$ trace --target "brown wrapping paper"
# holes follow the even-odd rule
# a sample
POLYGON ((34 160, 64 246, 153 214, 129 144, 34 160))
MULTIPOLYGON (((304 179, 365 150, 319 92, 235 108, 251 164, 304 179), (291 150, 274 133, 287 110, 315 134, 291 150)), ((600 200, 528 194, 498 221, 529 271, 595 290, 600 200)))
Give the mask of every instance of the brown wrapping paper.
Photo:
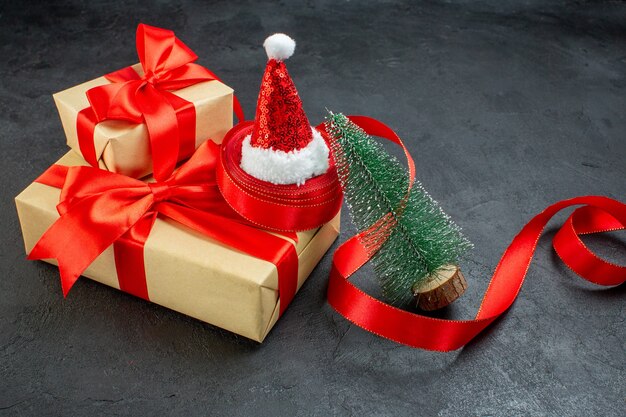
MULTIPOLYGON (((135 124, 123 121, 111 120, 97 124, 94 134, 94 142, 100 168, 136 178, 140 178, 152 172, 152 165, 147 128, 144 124, 135 124)), ((171 92, 194 104, 196 111, 196 148, 210 138, 219 144, 227 132, 233 125, 233 89, 220 82, 215 80, 200 83, 171 92)), ((110 83, 104 76, 57 93, 53 95, 67 139, 68 146, 80 154, 76 125, 78 112, 90 106, 85 92, 91 88, 110 83)), ((140 64, 132 66, 139 74, 143 74, 140 64)))
MULTIPOLYGON (((260 342, 264 339, 277 320, 279 308, 277 271, 273 264, 247 255, 223 245, 172 221, 158 218, 146 242, 144 251, 147 286, 151 301, 177 311, 260 342)), ((26 252, 29 253, 39 239, 59 216, 56 210, 60 195, 60 189, 33 182, 15 198, 24 239, 26 252)), ((299 260, 298 289, 339 234, 339 213, 332 221, 318 229, 298 233, 299 241, 295 244, 299 260)), ((108 247, 89 267, 82 275, 115 288, 119 288, 112 247, 108 247)), ((57 162, 62 165, 86 165, 85 161, 73 152, 69 152, 57 162)), ((48 261, 56 264, 55 260, 48 261)))

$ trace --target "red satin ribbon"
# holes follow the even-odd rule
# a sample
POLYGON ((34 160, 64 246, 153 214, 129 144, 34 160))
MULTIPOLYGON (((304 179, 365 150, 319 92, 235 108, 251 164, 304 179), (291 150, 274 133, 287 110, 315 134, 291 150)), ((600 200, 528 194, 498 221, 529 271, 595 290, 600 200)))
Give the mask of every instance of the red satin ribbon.
MULTIPOLYGON (((77 119, 77 132, 81 153, 90 165, 98 167, 94 141, 94 130, 97 123, 107 120, 122 120, 137 124, 145 122, 149 135, 155 180, 162 181, 169 177, 175 168, 177 162, 190 156, 195 148, 196 112, 193 104, 170 92, 190 86, 204 81, 219 80, 217 76, 207 69, 194 63, 198 56, 176 37, 172 31, 141 24, 137 27, 136 40, 137 53, 145 75, 140 76, 131 66, 105 76, 112 84, 95 87, 86 92, 91 106, 79 112, 77 119)), ((243 112, 238 100, 234 97, 234 109, 239 121, 244 120, 243 112)))
POLYGON ((277 185, 257 179, 248 174, 240 167, 241 157, 242 141, 252 130, 253 122, 244 122, 230 130, 223 140, 220 161, 217 167, 217 179, 218 185, 226 201, 241 215, 250 221, 267 229, 283 231, 297 231, 308 230, 319 227, 331 220, 341 209, 342 195, 333 160, 326 173, 307 180, 304 185, 277 185))
MULTIPOLYGON (((459 349, 469 342, 511 306, 519 293, 538 241, 546 224, 557 212, 571 206, 584 205, 574 211, 553 239, 553 246, 564 263, 583 278, 600 285, 618 285, 626 282, 626 267, 616 265, 599 258, 584 245, 579 235, 624 229, 626 225, 626 205, 610 198, 598 196, 585 196, 562 201, 550 206, 531 220, 513 240, 503 255, 495 271, 476 317, 472 320, 447 320, 422 316, 405 311, 384 303, 365 293, 349 282, 348 278, 372 257, 359 241, 367 231, 351 238, 339 247, 334 254, 328 289, 328 303, 350 321, 370 332, 408 346, 438 351, 449 351, 459 349)), ((414 181, 414 166, 411 158, 398 136, 389 128, 376 120, 361 116, 349 116, 350 119, 370 134, 382 137, 396 143, 402 147, 408 160, 411 186, 414 181)))
MULTIPOLYGON (((58 209, 60 217, 42 236, 29 255, 28 259, 47 259, 54 258, 58 260, 64 296, 83 272, 104 250, 113 244, 120 289, 149 300, 143 257, 143 247, 157 216, 165 216, 228 246, 260 259, 273 263, 277 267, 281 315, 297 291, 298 259, 294 245, 285 239, 260 230, 233 211, 221 195, 215 181, 215 169, 219 155, 219 147, 208 140, 173 175, 162 182, 150 183, 91 167, 79 166, 69 167, 54 165, 39 178, 37 182, 62 189, 58 209)), ((296 241, 296 233, 281 233, 296 241)))

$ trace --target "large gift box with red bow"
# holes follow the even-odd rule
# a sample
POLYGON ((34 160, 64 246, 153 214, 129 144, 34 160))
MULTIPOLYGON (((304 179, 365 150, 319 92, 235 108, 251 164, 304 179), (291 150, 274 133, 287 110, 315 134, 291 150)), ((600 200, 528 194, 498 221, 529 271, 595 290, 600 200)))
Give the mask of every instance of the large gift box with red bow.
POLYGON ((140 63, 114 72, 60 92, 53 95, 65 132, 68 145, 80 154, 92 165, 111 171, 138 178, 154 172, 157 178, 169 176, 176 162, 188 158, 199 145, 209 139, 219 143, 233 124, 232 116, 234 104, 238 117, 242 117, 232 89, 221 82, 217 76, 207 69, 195 63, 197 56, 170 31, 141 24, 137 30, 137 50, 140 63))
POLYGON ((63 289, 65 294, 81 274, 92 279, 260 342, 264 339, 292 298, 338 235, 339 215, 320 228, 296 233, 272 233, 258 228, 237 215, 222 198, 215 181, 218 146, 209 141, 201 146, 191 159, 162 183, 145 182, 91 167, 74 152, 69 152, 18 196, 16 202, 27 253, 33 258, 41 258, 60 267, 63 289), (48 251, 57 248, 58 262, 48 251))

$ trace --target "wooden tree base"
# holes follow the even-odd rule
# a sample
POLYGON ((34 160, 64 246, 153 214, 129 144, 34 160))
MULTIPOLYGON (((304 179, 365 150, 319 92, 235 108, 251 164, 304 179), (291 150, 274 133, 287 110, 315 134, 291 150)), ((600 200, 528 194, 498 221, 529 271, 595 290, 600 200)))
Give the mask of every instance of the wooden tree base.
POLYGON ((421 309, 427 311, 433 311, 447 306, 461 296, 465 291, 467 287, 466 281, 458 266, 454 265, 447 265, 434 272, 422 285, 413 287, 413 293, 417 300, 417 306, 421 309))

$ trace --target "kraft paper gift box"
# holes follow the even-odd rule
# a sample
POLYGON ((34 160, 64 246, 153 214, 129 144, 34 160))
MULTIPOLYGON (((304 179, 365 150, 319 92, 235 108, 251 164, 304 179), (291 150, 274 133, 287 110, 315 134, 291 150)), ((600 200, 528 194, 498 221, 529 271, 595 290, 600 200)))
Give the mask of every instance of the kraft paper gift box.
MULTIPOLYGON (((148 131, 145 124, 136 124, 120 120, 108 120, 98 123, 95 127, 93 141, 100 168, 136 178, 140 178, 153 172, 148 131)), ((195 148, 210 138, 219 144, 226 133, 233 126, 233 90, 218 80, 210 80, 193 85, 171 92, 194 105, 196 113, 195 148)), ((90 106, 86 93, 89 89, 111 83, 103 76, 52 95, 62 122, 69 147, 81 155, 77 129, 78 113, 90 106)), ((131 67, 142 77, 143 73, 141 65, 137 64, 131 67)))
MULTIPOLYGON (((259 342, 263 341, 279 317, 278 276, 275 265, 242 253, 195 232, 171 220, 157 218, 144 247, 144 259, 147 285, 150 301, 225 329, 259 342)), ((61 189, 34 182, 15 198, 23 234, 26 252, 30 252, 38 240, 59 216, 56 207, 59 201, 61 189)), ((334 219, 320 228, 298 233, 298 241, 295 245, 298 256, 298 290, 339 234, 339 213, 334 219)), ((85 271, 82 275, 119 290, 113 248, 109 246, 85 271)), ((83 158, 70 151, 56 163, 68 166, 87 165, 83 158)), ((48 260, 55 265, 57 260, 48 260)))

